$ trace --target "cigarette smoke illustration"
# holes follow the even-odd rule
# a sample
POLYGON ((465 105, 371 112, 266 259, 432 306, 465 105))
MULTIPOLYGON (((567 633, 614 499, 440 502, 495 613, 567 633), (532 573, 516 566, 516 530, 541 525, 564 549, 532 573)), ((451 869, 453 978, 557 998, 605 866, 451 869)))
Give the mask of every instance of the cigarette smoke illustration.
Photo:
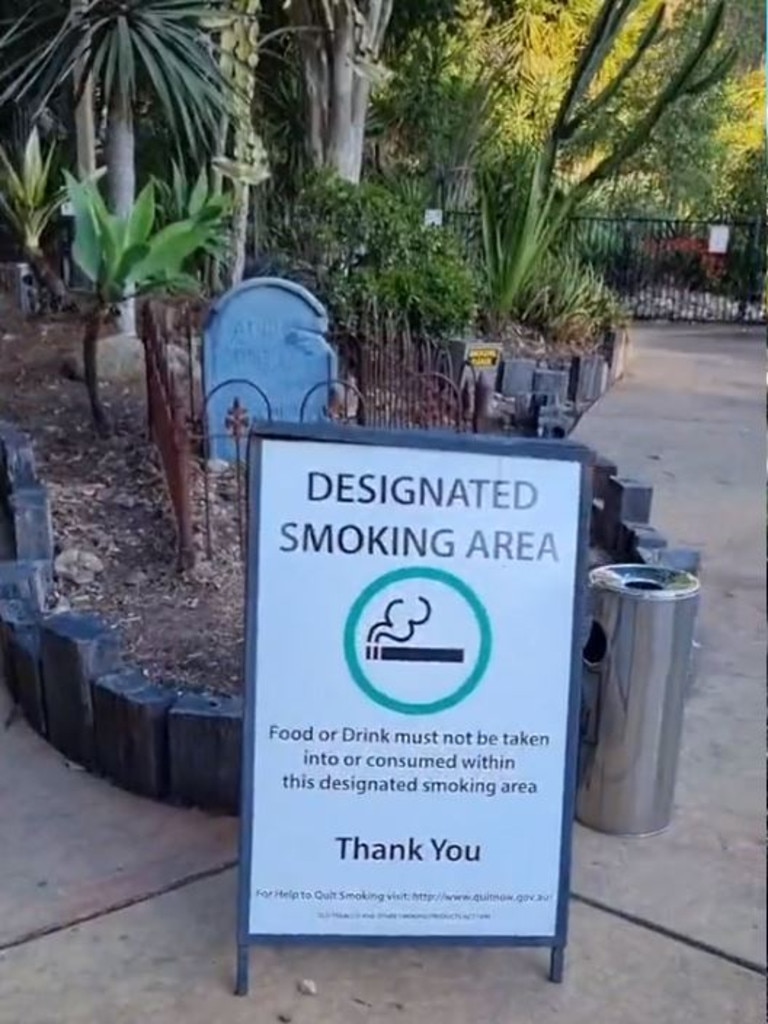
POLYGON ((368 632, 367 639, 368 644, 376 644, 383 640, 389 640, 396 643, 407 643, 412 639, 417 627, 426 624, 432 613, 431 604, 423 597, 419 596, 417 600, 422 606, 421 610, 414 615, 409 615, 406 608, 400 608, 406 604, 405 599, 399 598, 394 599, 386 606, 383 619, 372 626, 368 632))

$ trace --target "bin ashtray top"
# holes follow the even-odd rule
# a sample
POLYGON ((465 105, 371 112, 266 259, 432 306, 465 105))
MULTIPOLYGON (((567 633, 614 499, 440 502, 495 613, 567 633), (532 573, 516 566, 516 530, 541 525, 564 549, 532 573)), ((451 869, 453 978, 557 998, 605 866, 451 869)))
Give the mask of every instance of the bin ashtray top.
POLYGON ((700 584, 697 578, 690 573, 660 566, 648 566, 635 564, 606 565, 593 569, 589 575, 590 588, 600 590, 609 590, 639 600, 662 601, 677 600, 694 596, 699 592, 700 584))

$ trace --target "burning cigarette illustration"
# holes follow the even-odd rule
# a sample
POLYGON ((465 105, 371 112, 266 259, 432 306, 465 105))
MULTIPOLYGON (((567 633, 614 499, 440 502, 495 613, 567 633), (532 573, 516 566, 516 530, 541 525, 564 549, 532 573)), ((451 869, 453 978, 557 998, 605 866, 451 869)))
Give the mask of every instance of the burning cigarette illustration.
POLYGON ((430 620, 432 613, 432 607, 426 598, 419 596, 417 600, 421 607, 415 615, 407 615, 406 602, 404 598, 396 598, 390 601, 385 609, 383 619, 373 624, 367 633, 365 656, 367 661, 381 661, 411 663, 464 663, 465 649, 459 648, 418 646, 410 643, 418 629, 430 620))

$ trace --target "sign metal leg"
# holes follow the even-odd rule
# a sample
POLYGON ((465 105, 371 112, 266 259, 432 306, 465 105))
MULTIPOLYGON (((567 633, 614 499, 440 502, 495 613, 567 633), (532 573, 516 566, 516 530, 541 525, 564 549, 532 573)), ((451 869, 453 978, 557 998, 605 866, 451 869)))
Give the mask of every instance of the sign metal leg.
POLYGON ((236 975, 235 996, 244 996, 248 994, 249 988, 249 946, 238 945, 237 954, 236 975))
POLYGON ((550 982, 560 984, 563 980, 564 969, 565 947, 561 946, 552 947, 550 958, 550 965, 549 978, 550 982))

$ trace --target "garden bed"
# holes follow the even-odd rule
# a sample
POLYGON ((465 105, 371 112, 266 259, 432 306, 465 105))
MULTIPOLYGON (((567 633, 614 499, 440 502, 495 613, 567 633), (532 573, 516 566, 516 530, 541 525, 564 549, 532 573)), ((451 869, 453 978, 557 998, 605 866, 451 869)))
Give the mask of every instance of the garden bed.
MULTIPOLYGON (((178 575, 170 512, 163 499, 162 477, 153 451, 144 440, 143 382, 105 387, 104 395, 117 429, 109 440, 96 440, 88 420, 83 384, 62 378, 60 368, 78 334, 65 320, 28 324, 6 316, 0 338, 0 393, 4 396, 0 431, 0 674, 29 724, 68 760, 142 795, 234 814, 239 806, 242 700, 238 697, 243 600, 235 479, 227 472, 208 476, 215 494, 208 508, 215 522, 216 556, 199 560, 195 574, 178 575), (52 593, 48 593, 52 559, 58 566, 57 579, 52 593)), ((598 457, 593 469, 590 563, 627 560, 690 567, 698 553, 667 549, 666 540, 648 524, 653 490, 647 484, 618 477, 616 465, 598 457)), ((202 478, 198 474, 190 487, 196 502, 203 501, 202 478)))
MULTIPOLYGON (((46 485, 52 513, 56 571, 52 606, 59 610, 93 611, 120 630, 125 655, 153 680, 231 695, 240 691, 243 628, 242 485, 231 470, 204 473, 198 459, 189 460, 189 478, 185 490, 189 497, 195 567, 178 573, 176 529, 159 455, 147 436, 146 385, 141 366, 120 383, 104 381, 101 394, 114 426, 111 437, 100 439, 92 429, 84 384, 61 371, 73 364, 80 340, 79 324, 65 316, 26 320, 13 310, 4 311, 0 339, 1 419, 10 421, 33 440, 40 478, 46 485)), ((529 376, 545 352, 518 343, 509 354, 524 355, 529 376)), ((489 420, 488 429, 499 429, 504 424, 489 420)), ((398 426, 407 417, 393 416, 398 426)), ((419 411, 426 398, 419 393, 419 411)))
MULTIPOLYGON (((217 529, 215 559, 201 561, 191 574, 179 575, 176 568, 174 528, 155 451, 147 442, 144 381, 104 384, 102 390, 116 429, 110 439, 97 438, 91 426, 84 384, 64 377, 61 369, 79 342, 79 326, 66 317, 26 321, 3 301, 0 325, 0 418, 11 421, 32 438, 40 476, 49 490, 57 552, 85 552, 85 559, 71 555, 70 578, 55 580, 54 602, 60 609, 96 611, 120 630, 126 654, 153 678, 226 692, 240 689, 243 587, 234 516, 227 513, 233 499, 232 481, 223 478, 216 483, 212 507, 224 527, 217 529)), ((196 492, 202 502, 202 482, 197 480, 196 492)))

